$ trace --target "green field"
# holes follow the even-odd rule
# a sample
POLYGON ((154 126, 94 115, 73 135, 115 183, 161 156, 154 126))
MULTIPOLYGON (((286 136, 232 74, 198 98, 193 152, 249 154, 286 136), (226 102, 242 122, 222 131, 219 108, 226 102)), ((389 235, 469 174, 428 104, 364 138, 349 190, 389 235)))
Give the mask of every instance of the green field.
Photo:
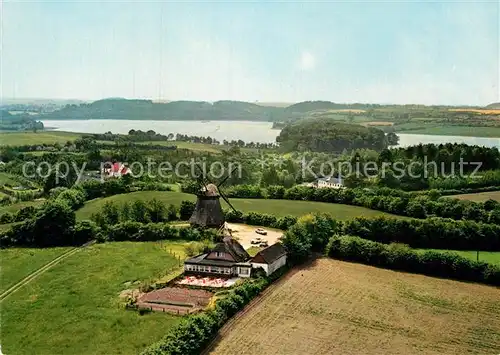
MULTIPOLYGON (((398 125, 394 126, 396 133, 418 134, 433 135, 465 136, 478 137, 500 137, 500 127, 483 127, 461 126, 444 126, 440 125, 428 127, 423 127, 415 129, 408 125, 413 125, 413 123, 405 125, 398 125)), ((422 126, 422 124, 418 124, 418 126, 422 126)))
POLYGON ((0 133, 0 145, 22 145, 47 144, 53 144, 58 143, 63 144, 69 141, 75 140, 82 135, 78 133, 65 132, 47 131, 41 131, 36 133, 32 132, 4 132, 0 133))
MULTIPOLYGON (((493 264, 500 265, 500 252, 493 252, 479 251, 479 261, 482 261, 493 264)), ((477 259, 477 251, 468 251, 452 250, 430 249, 414 249, 418 251, 422 251, 434 250, 432 251, 447 253, 447 252, 454 253, 469 259, 476 261, 477 259)))
MULTIPOLYGON (((369 209, 362 207, 338 204, 307 201, 276 200, 264 199, 241 199, 231 198, 230 201, 235 208, 244 212, 257 212, 271 214, 277 216, 283 216, 288 215, 301 216, 306 214, 315 212, 328 213, 341 220, 350 219, 356 217, 363 216, 367 217, 384 215, 399 218, 403 217, 397 216, 382 212, 369 209)), ((166 204, 180 205, 181 201, 186 200, 195 201, 196 197, 191 194, 177 192, 141 191, 127 194, 116 195, 105 198, 97 199, 87 202, 81 209, 76 212, 77 220, 89 219, 92 214, 100 210, 106 201, 112 201, 118 203, 123 203, 132 201, 138 199, 146 201, 150 200, 154 198, 161 201, 166 204)), ((223 208, 229 208, 226 203, 222 201, 223 208)))
POLYGON ((1 266, 0 273, 0 292, 4 291, 37 269, 51 261, 71 248, 67 247, 58 247, 54 248, 47 248, 43 249, 29 248, 18 248, 0 249, 0 262, 1 266))
POLYGON ((10 205, 0 206, 0 215, 6 212, 15 213, 20 209, 24 207, 31 206, 37 207, 38 206, 42 204, 43 204, 44 200, 40 199, 39 200, 29 201, 24 201, 16 203, 10 205))
MULTIPOLYGON (((168 328, 179 323, 180 317, 162 313, 154 313, 141 316, 137 312, 125 310, 119 300, 119 293, 129 287, 127 282, 144 281, 167 274, 178 267, 178 261, 167 252, 166 248, 183 253, 183 243, 160 242, 116 242, 90 246, 65 259, 2 301, 2 352, 9 355, 40 354, 54 355, 59 354, 136 354, 152 343, 158 340, 167 332, 168 328)), ((7 270, 3 273, 13 273, 7 270)))
POLYGON ((492 192, 487 192, 468 194, 451 195, 450 198, 455 198, 464 200, 468 200, 476 202, 482 202, 486 201, 490 199, 495 200, 500 202, 500 191, 490 191, 492 192))

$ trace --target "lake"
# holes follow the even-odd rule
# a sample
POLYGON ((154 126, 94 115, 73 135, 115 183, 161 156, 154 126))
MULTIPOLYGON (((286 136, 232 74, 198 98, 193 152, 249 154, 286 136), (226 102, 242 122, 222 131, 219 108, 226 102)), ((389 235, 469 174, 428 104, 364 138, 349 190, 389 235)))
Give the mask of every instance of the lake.
MULTIPOLYGON (((239 140, 266 143, 274 142, 280 130, 273 130, 271 122, 231 121, 211 121, 207 122, 197 121, 152 121, 130 120, 60 120, 50 121, 43 121, 45 127, 56 130, 83 133, 103 133, 109 131, 113 133, 126 134, 132 129, 145 131, 152 130, 161 134, 176 133, 198 136, 210 136, 220 141, 224 140, 239 140)), ((405 146, 430 143, 461 143, 500 148, 500 138, 467 137, 459 136, 426 135, 418 134, 397 133, 400 138, 400 146, 405 146)))

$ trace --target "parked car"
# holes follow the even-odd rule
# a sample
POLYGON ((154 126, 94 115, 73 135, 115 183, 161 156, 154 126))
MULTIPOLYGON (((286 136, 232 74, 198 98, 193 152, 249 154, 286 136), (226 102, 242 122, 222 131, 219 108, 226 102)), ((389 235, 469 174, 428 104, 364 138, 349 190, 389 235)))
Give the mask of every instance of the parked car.
POLYGON ((267 235, 267 231, 262 228, 259 228, 254 231, 258 234, 265 235, 267 235))
POLYGON ((268 242, 266 240, 262 240, 259 245, 259 247, 268 247, 268 242))
POLYGON ((262 242, 262 238, 261 237, 257 237, 251 240, 251 244, 260 244, 262 242))

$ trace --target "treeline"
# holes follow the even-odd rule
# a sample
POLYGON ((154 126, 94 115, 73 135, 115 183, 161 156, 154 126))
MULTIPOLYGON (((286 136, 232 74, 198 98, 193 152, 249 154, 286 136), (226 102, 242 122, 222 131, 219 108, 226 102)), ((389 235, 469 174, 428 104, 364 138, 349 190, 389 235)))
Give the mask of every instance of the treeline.
POLYGON ((469 260, 454 253, 447 253, 432 251, 416 251, 406 246, 398 244, 384 244, 363 239, 359 237, 334 235, 330 240, 326 248, 326 255, 338 259, 362 263, 379 267, 433 276, 484 283, 494 285, 500 285, 500 267, 483 262, 469 260))
POLYGON ((153 130, 144 131, 140 130, 133 130, 128 131, 128 135, 118 134, 113 134, 112 132, 108 132, 101 134, 86 134, 82 137, 87 137, 99 141, 130 142, 166 141, 171 141, 172 143, 179 142, 184 142, 208 144, 219 145, 221 144, 227 146, 236 146, 242 148, 252 148, 269 149, 277 147, 275 143, 245 142, 242 140, 223 140, 222 142, 210 136, 203 136, 187 135, 178 133, 174 135, 173 133, 163 134, 158 133, 153 130))
POLYGON ((464 220, 459 221, 442 218, 413 219, 409 220, 380 217, 376 218, 366 218, 358 217, 345 223, 343 233, 358 236, 370 240, 385 243, 397 242, 407 244, 414 248, 437 249, 471 250, 500 251, 500 225, 480 223, 464 220))
MULTIPOLYGON (((437 190, 428 191, 424 194, 420 193, 411 193, 400 190, 385 188, 377 188, 373 189, 361 188, 345 189, 319 188, 304 186, 297 186, 287 189, 282 186, 269 186, 265 188, 255 185, 239 185, 227 188, 224 192, 228 197, 239 198, 262 198, 312 201, 353 205, 415 218, 443 217, 458 220, 464 219, 487 223, 500 224, 500 203, 494 200, 489 200, 482 203, 445 197, 437 190)), ((192 186, 183 185, 183 191, 192 193, 192 186)))
MULTIPOLYGON (((401 227, 396 220, 384 219, 375 219, 373 223, 383 224, 387 231, 386 235, 379 237, 373 232, 373 240, 363 239, 363 235, 346 236, 350 232, 363 234, 352 225, 360 222, 349 222, 345 224, 326 215, 315 215, 302 218, 294 225, 286 231, 282 239, 283 244, 287 250, 290 261, 294 263, 300 263, 309 259, 312 253, 325 253, 329 256, 388 268, 441 277, 485 283, 495 285, 500 285, 500 267, 489 263, 473 261, 450 252, 415 251, 407 246, 399 244, 401 237, 396 228, 401 227)), ((499 244, 500 226, 493 226, 497 229, 490 235, 489 240, 480 241, 482 237, 482 227, 476 225, 467 230, 462 234, 462 238, 472 250, 477 250, 487 244, 491 246, 490 250, 500 251, 499 244)), ((459 222, 443 220, 439 229, 430 237, 432 228, 436 225, 437 221, 421 222, 427 225, 421 229, 428 228, 426 244, 424 238, 418 237, 423 248, 432 248, 436 240, 441 238, 440 232, 445 228, 460 230, 459 222)), ((449 243, 446 248, 455 249, 454 238, 449 235, 444 238, 449 243)))
POLYGON ((449 169, 445 170, 449 172, 453 163, 455 166, 455 171, 458 172, 460 162, 462 162, 464 172, 473 172, 476 168, 476 164, 480 164, 480 171, 500 169, 500 152, 498 148, 464 144, 458 143, 447 143, 445 144, 420 144, 406 147, 392 148, 381 153, 381 160, 387 162, 393 162, 402 159, 408 159, 420 161, 428 163, 434 162, 439 166, 442 164, 449 169))

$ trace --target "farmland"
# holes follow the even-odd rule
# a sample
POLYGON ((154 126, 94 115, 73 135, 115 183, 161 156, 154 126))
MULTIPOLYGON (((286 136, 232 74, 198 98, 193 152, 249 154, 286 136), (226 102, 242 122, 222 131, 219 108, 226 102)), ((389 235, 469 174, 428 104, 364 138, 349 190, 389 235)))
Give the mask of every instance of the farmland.
POLYGON ((482 202, 486 201, 490 199, 495 200, 500 202, 500 191, 490 191, 492 192, 487 192, 468 194, 463 194, 448 196, 450 197, 464 200, 468 200, 476 202, 482 202))
POLYGON ((392 271, 328 259, 321 259, 292 273, 272 286, 240 315, 226 324, 208 353, 215 355, 236 354, 365 354, 369 348, 369 354, 496 354, 500 348, 500 302, 497 288, 392 271))
MULTIPOLYGON (((2 301, 2 350, 8 354, 136 354, 148 345, 158 340, 167 332, 169 327, 177 324, 181 318, 165 314, 150 314, 144 317, 133 311, 127 311, 119 303, 118 294, 136 281, 146 281, 166 274, 178 268, 178 261, 166 251, 171 249, 179 255, 183 253, 182 243, 162 243, 117 242, 90 246, 65 259, 2 301)), ((8 275, 13 280, 23 276, 20 271, 14 276, 15 270, 9 270, 19 264, 17 261, 14 265, 6 264, 1 275, 8 275)), ((18 261, 29 259, 24 252, 9 250, 6 255, 14 261, 16 253, 20 253, 18 261)), ((40 251, 36 251, 37 260, 43 259, 40 251)), ((46 249, 58 253, 56 249, 46 249)), ((48 258, 48 253, 42 256, 48 258)), ((28 273, 32 270, 24 270, 28 273)))
POLYGON ((64 144, 68 141, 72 141, 75 140, 81 136, 81 134, 68 132, 43 131, 41 132, 4 132, 0 133, 0 145, 9 145, 11 146, 43 144, 56 144, 54 143, 64 144))
MULTIPOLYGON (((391 216, 398 218, 402 217, 361 207, 346 205, 307 201, 272 200, 268 199, 241 199, 231 198, 230 201, 236 209, 246 212, 257 212, 271 214, 278 216, 290 215, 299 216, 309 213, 319 212, 332 214, 336 218, 342 220, 348 219, 360 216, 378 216, 382 215, 391 216)), ((107 198, 97 199, 88 202, 79 210, 76 213, 78 219, 89 219, 92 214, 100 210, 105 203, 109 201, 120 203, 130 202, 137 199, 147 201, 154 198, 166 204, 171 204, 178 205, 184 200, 196 201, 196 196, 189 194, 177 192, 143 191, 111 196, 107 198)), ((229 208, 222 200, 223 208, 229 208)))

